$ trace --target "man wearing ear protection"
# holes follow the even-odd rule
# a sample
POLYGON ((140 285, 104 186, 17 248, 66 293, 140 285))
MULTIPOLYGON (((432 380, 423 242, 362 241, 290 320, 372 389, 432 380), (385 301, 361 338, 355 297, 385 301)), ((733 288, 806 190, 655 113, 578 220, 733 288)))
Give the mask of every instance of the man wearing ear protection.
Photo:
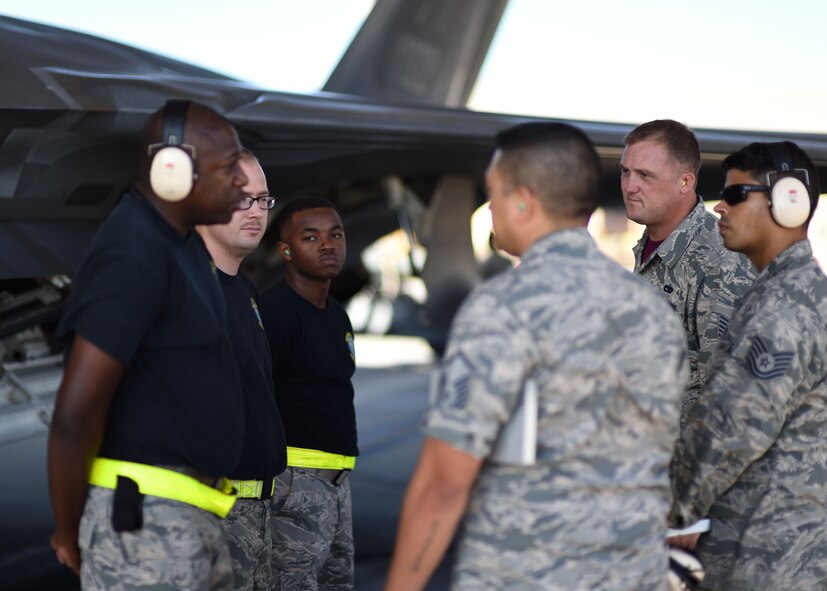
POLYGON ((237 591, 269 590, 272 578, 270 564, 272 548, 271 521, 273 498, 277 501, 285 492, 283 487, 277 487, 275 477, 286 468, 285 435, 275 400, 272 378, 270 349, 260 312, 258 292, 253 284, 239 269, 244 258, 258 246, 266 230, 269 211, 277 200, 269 195, 266 178, 257 158, 248 149, 241 152, 241 167, 249 182, 244 187, 243 209, 236 211, 230 223, 201 226, 197 228, 217 267, 216 271, 226 300, 231 341, 241 372, 245 430, 241 457, 235 469, 227 475, 236 491, 238 500, 222 524, 227 534, 237 591))
POLYGON ((98 230, 80 269, 56 334, 68 351, 64 375, 57 396, 48 441, 49 485, 57 530, 51 539, 59 560, 80 575, 83 589, 233 589, 231 560, 221 523, 236 499, 225 476, 236 468, 242 447, 244 426, 240 376, 228 335, 227 312, 215 269, 194 225, 228 222, 238 208, 247 179, 239 163, 241 145, 230 122, 205 105, 172 100, 150 117, 143 136, 137 181, 98 230))
POLYGON ((406 493, 386 591, 423 590, 464 517, 451 587, 458 590, 615 591, 664 591, 667 579, 667 550, 663 540, 670 495, 667 467, 679 429, 679 403, 688 375, 685 338, 679 321, 649 285, 599 253, 586 227, 599 195, 600 161, 590 141, 580 129, 560 123, 527 123, 502 131, 485 177, 497 246, 522 259, 520 265, 481 284, 466 299, 453 322, 448 347, 432 385, 434 397, 422 424, 426 436, 417 466, 406 493), (500 454, 502 438, 520 412, 536 416, 534 433, 524 437, 533 454, 500 454))
POLYGON ((819 175, 808 155, 792 142, 753 143, 723 160, 727 180, 716 210, 721 216, 720 231, 727 248, 747 255, 758 270, 758 277, 730 321, 728 333, 723 336, 699 402, 688 415, 671 468, 675 500, 671 517, 678 526, 709 515, 712 530, 700 538, 696 549, 707 571, 704 588, 725 591, 815 590, 827 588, 827 344, 827 279, 813 256, 806 230, 819 199, 819 175))
POLYGON ((724 334, 738 300, 752 282, 754 275, 746 257, 727 251, 717 230, 717 218, 705 209, 703 201, 695 192, 700 164, 700 148, 693 132, 681 123, 670 120, 654 120, 636 127, 623 139, 626 146, 621 159, 621 188, 628 218, 647 227, 634 249, 635 259, 634 272, 642 276, 657 289, 683 321, 690 355, 690 381, 682 405, 682 420, 695 401, 706 378, 719 337, 724 334))

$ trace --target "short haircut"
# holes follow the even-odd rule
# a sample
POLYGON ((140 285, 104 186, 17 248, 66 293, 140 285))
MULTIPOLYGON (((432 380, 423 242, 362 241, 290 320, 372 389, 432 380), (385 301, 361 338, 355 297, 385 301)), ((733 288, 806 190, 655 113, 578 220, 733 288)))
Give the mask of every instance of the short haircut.
POLYGON ((625 146, 649 140, 657 141, 663 143, 672 159, 698 174, 701 166, 701 156, 699 143, 694 133, 685 124, 669 119, 661 119, 648 122, 640 125, 628 133, 623 139, 625 146))
MULTIPOLYGON (((777 170, 770 150, 767 143, 754 142, 726 157, 722 164, 724 171, 735 169, 752 174, 756 179, 760 179, 769 173, 777 170)), ((808 189, 811 207, 807 223, 811 220, 818 203, 820 192, 820 181, 817 169, 808 154, 795 143, 790 141, 782 142, 788 151, 792 167, 807 170, 810 183, 808 189)))
POLYGON ((258 163, 258 160, 254 153, 249 149, 245 147, 241 147, 239 158, 242 161, 249 162, 258 163))
POLYGON ((334 204, 323 197, 310 195, 295 198, 286 202, 277 215, 275 221, 275 225, 277 232, 277 239, 282 240, 284 230, 294 214, 306 210, 321 208, 326 208, 334 210, 338 215, 338 210, 334 204))
POLYGON ((583 131, 569 124, 546 122, 532 122, 518 125, 498 133, 496 137, 496 146, 500 152, 498 168, 505 184, 510 187, 525 186, 537 197, 547 213, 572 217, 590 216, 597 207, 600 179, 600 160, 591 142, 583 131))

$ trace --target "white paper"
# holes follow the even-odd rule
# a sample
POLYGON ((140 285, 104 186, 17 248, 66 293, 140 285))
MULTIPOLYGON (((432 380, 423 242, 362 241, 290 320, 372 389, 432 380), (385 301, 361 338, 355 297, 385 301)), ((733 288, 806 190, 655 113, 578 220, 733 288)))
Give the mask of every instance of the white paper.
POLYGON ((520 465, 531 465, 536 463, 538 411, 538 390, 535 380, 527 380, 515 413, 510 420, 503 428, 492 452, 490 459, 496 463, 520 465))
POLYGON ((709 519, 702 519, 687 528, 679 529, 668 529, 667 533, 667 537, 672 537, 707 532, 710 528, 710 524, 709 519))

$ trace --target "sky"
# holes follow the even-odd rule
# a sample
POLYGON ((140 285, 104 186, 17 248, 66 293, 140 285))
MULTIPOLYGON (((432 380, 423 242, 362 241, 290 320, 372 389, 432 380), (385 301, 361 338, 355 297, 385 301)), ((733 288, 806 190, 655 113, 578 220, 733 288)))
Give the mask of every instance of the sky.
MULTIPOLYGON (((819 0, 627 0, 510 0, 468 106, 479 110, 574 119, 634 123, 665 117, 681 120, 692 127, 827 133, 827 76, 822 75, 827 2, 819 0)), ((104 0, 0 0, 0 13, 94 34, 174 57, 273 90, 304 93, 319 90, 372 7, 375 0, 236 0, 221 11, 205 9, 202 0, 143 0, 139 3, 104 0)))

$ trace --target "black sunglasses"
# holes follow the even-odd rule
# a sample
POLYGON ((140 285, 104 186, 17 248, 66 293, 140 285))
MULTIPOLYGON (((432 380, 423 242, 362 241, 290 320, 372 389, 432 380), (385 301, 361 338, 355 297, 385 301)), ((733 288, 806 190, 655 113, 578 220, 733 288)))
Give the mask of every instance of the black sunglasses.
POLYGON ((771 189, 768 185, 747 184, 734 184, 724 188, 720 194, 721 200, 725 201, 728 205, 736 205, 744 201, 748 198, 748 194, 752 192, 767 192, 771 189))

